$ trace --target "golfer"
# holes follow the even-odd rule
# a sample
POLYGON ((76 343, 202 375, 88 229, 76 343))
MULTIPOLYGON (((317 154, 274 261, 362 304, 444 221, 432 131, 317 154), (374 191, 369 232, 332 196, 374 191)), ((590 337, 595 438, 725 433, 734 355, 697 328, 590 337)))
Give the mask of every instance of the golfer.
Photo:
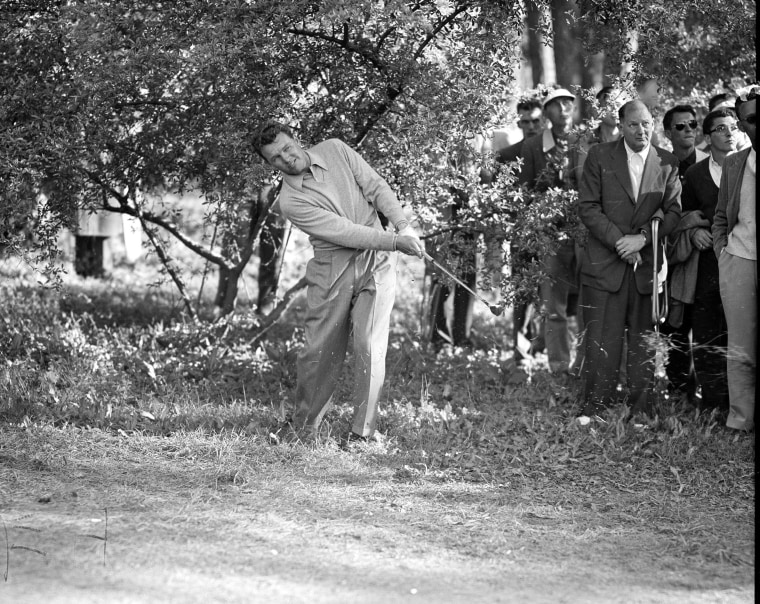
POLYGON ((268 164, 282 173, 283 181, 278 201, 282 214, 309 236, 315 255, 307 264, 307 306, 305 318, 305 344, 297 359, 296 407, 292 420, 295 429, 304 440, 313 439, 336 390, 347 348, 349 336, 353 331, 355 363, 354 417, 348 440, 369 439, 375 432, 377 405, 384 379, 390 316, 395 296, 396 262, 394 251, 420 257, 424 255, 424 246, 406 218, 398 199, 389 186, 354 150, 338 139, 327 140, 304 150, 288 127, 277 122, 266 122, 255 136, 254 147, 268 164), (383 230, 377 211, 385 215, 395 228, 395 232, 383 230))

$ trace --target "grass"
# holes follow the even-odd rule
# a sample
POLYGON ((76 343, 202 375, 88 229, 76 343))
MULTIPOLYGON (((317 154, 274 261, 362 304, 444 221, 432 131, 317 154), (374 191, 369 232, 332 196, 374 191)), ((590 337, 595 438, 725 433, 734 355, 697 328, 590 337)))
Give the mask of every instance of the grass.
MULTIPOLYGON (((714 415, 705 415, 677 401, 663 401, 656 416, 639 429, 625 419, 625 409, 609 409, 602 422, 584 428, 576 424, 578 383, 535 368, 529 379, 520 377, 506 350, 510 325, 483 313, 475 315, 476 351, 431 351, 419 340, 415 288, 422 284, 418 265, 402 265, 402 278, 415 285, 403 289, 394 314, 385 393, 378 424, 387 442, 346 452, 338 448, 338 439, 349 431, 351 408, 341 403, 327 413, 320 445, 270 445, 268 435, 286 411, 295 381, 295 356, 302 341, 297 304, 261 345, 248 346, 256 321, 242 312, 220 327, 184 323, 170 294, 138 285, 125 269, 105 284, 71 277, 63 293, 37 287, 31 276, 4 264, 1 285, 0 370, 0 458, 7 470, 3 480, 12 490, 35 472, 59 491, 74 468, 87 466, 88 489, 119 501, 121 507, 144 506, 156 511, 172 493, 184 492, 193 506, 192 524, 206 516, 209 531, 221 524, 212 518, 215 500, 256 492, 256 514, 264 514, 286 534, 307 525, 321 539, 377 541, 376 547, 426 551, 489 564, 507 560, 548 564, 569 556, 582 557, 578 564, 627 563, 647 549, 664 567, 717 573, 726 585, 754 565, 754 470, 754 436, 725 430, 714 415), (365 514, 374 514, 371 527, 355 537, 365 514), (105 476, 115 471, 124 473, 122 483, 105 476)), ((339 399, 348 401, 350 370, 349 362, 339 399)), ((171 523, 180 523, 182 514, 173 508, 171 523)))

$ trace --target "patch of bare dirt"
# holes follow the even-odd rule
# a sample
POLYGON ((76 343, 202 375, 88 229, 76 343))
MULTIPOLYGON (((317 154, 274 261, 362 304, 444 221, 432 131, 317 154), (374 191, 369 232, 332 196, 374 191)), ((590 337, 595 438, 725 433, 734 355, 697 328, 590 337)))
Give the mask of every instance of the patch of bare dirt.
MULTIPOLYGON (((0 566, 8 578, 0 584, 0 602, 22 603, 181 602, 392 603, 396 602, 457 603, 741 603, 754 601, 754 518, 751 505, 725 520, 735 542, 732 556, 685 556, 675 541, 691 538, 672 526, 644 526, 626 517, 628 508, 644 504, 645 498, 620 499, 620 507, 591 508, 581 500, 550 503, 525 499, 525 490, 503 485, 398 481, 381 456, 294 447, 269 447, 200 434, 165 438, 112 436, 98 431, 48 431, 44 434, 0 433, 0 566)), ((704 510, 704 523, 713 522, 720 510, 704 510)))

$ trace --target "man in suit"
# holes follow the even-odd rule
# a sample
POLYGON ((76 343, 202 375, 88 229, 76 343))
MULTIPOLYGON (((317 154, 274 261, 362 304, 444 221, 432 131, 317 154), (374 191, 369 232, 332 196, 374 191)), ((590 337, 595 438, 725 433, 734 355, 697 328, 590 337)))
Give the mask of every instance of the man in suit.
MULTIPOLYGON (((701 398, 694 400, 701 409, 716 408, 728 412, 728 400, 725 353, 727 337, 724 312, 720 296, 718 263, 713 251, 711 229, 716 208, 722 169, 726 156, 735 151, 738 140, 738 128, 733 109, 721 108, 708 113, 703 122, 703 133, 709 149, 709 157, 695 164, 686 171, 683 182, 682 205, 682 218, 671 238, 678 236, 672 247, 679 253, 681 264, 675 264, 669 255, 671 278, 671 297, 677 296, 676 283, 682 283, 682 311, 680 321, 692 331, 692 353, 696 379, 701 388, 701 398), (689 270, 693 260, 697 270, 689 270), (705 226, 697 226, 699 222, 706 222, 705 226)), ((671 304, 672 310, 678 307, 671 304)))
POLYGON ((614 142, 597 144, 591 148, 585 163, 579 193, 579 215, 589 232, 581 269, 582 298, 586 323, 583 410, 579 421, 583 423, 617 400, 618 369, 627 328, 627 373, 629 392, 628 401, 633 414, 650 411, 653 371, 646 335, 652 331, 651 308, 653 261, 651 219, 661 217, 660 237, 666 237, 679 222, 681 188, 678 176, 678 159, 672 154, 649 143, 654 121, 645 103, 637 100, 625 103, 618 112, 624 139, 614 142))
MULTIPOLYGON (((577 189, 573 177, 578 171, 574 168, 579 156, 575 148, 571 149, 570 132, 573 126, 575 107, 575 96, 566 89, 558 88, 548 92, 542 104, 547 125, 543 132, 527 141, 522 150, 523 163, 519 176, 520 183, 538 192, 554 187, 577 189)), ((573 335, 568 323, 568 316, 576 314, 577 293, 575 241, 565 236, 556 249, 548 252, 542 260, 547 277, 540 288, 544 317, 544 334, 550 370, 554 372, 569 372, 572 353, 573 335)))
POLYGON ((712 228, 713 248, 718 260, 721 297, 727 322, 728 334, 727 368, 729 395, 729 414, 726 425, 736 430, 751 430, 754 426, 754 415, 757 361, 757 327, 758 309, 757 305, 756 170, 756 99, 760 86, 752 86, 738 95, 735 106, 740 129, 746 133, 751 143, 751 147, 726 157, 722 171, 717 205, 712 228))

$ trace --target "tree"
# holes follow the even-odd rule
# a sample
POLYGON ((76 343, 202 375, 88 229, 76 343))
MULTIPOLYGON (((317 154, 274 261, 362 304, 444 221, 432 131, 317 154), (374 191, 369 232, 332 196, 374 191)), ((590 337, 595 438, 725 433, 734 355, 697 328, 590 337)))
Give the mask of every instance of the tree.
POLYGON ((225 313, 233 309, 239 276, 250 257, 266 213, 254 211, 257 191, 268 173, 247 144, 258 121, 271 115, 295 125, 307 142, 337 135, 359 147, 409 202, 423 209, 445 194, 455 174, 443 157, 462 145, 469 134, 488 123, 498 107, 515 58, 518 20, 511 3, 476 1, 369 2, 237 1, 186 0, 169 4, 132 0, 118 3, 74 2, 14 2, 5 8, 2 35, 3 52, 15 69, 2 79, 4 163, 3 196, 14 191, 31 208, 34 193, 45 193, 45 222, 52 229, 69 221, 75 208, 122 212, 140 218, 161 260, 193 312, 181 272, 170 256, 166 237, 171 237, 218 268, 223 289, 218 298, 225 313), (216 233, 212 246, 189 235, 175 211, 143 193, 199 188, 207 200, 206 214, 216 233), (43 91, 30 84, 42 79, 43 91))

